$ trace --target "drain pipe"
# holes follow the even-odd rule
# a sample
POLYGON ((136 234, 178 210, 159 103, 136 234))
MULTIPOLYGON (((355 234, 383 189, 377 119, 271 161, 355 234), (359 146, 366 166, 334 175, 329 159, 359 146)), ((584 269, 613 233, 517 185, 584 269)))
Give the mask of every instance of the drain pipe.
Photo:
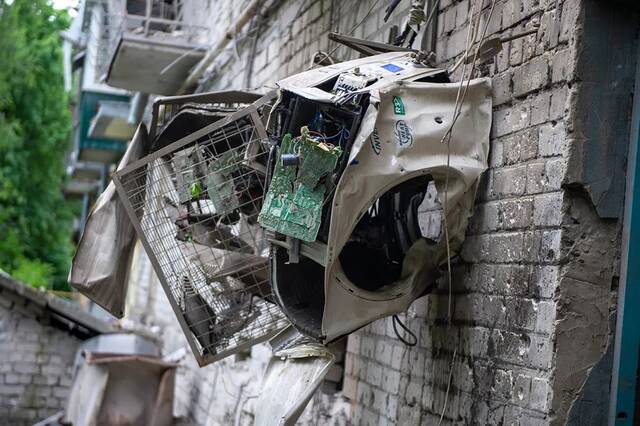
POLYGON ((236 22, 229 27, 223 36, 214 48, 210 49, 203 59, 192 69, 187 78, 179 90, 177 94, 184 94, 197 84, 198 81, 208 67, 225 48, 234 37, 257 12, 258 8, 262 1, 258 0, 252 0, 244 10, 236 22))
POLYGON ((130 108, 127 122, 134 127, 138 125, 142 119, 144 112, 146 106, 149 98, 148 94, 140 92, 136 92, 133 96, 130 102, 130 108))

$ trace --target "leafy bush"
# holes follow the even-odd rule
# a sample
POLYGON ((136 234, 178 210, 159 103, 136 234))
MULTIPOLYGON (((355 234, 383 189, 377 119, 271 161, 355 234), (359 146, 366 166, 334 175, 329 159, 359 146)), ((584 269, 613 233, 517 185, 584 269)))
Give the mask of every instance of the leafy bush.
POLYGON ((71 253, 72 213, 60 190, 64 177, 64 157, 68 145, 71 120, 67 95, 64 90, 61 40, 58 33, 67 27, 69 20, 66 12, 57 10, 45 0, 16 0, 10 3, 0 0, 0 268, 33 286, 45 286, 62 290, 68 288, 66 281, 71 253))

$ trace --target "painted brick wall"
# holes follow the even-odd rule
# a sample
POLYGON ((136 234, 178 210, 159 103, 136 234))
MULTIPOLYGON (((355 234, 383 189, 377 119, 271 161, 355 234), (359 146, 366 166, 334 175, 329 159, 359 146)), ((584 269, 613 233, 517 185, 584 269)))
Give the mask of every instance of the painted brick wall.
MULTIPOLYGON (((420 339, 416 348, 405 347, 395 336, 390 319, 379 320, 349 337, 343 393, 335 396, 317 395, 305 413, 302 424, 322 419, 322 424, 438 424, 444 411, 442 424, 491 424, 537 425, 564 424, 591 367, 601 358, 612 335, 608 315, 613 308, 618 222, 599 220, 588 201, 567 186, 567 161, 575 161, 576 131, 574 127, 577 59, 580 53, 585 6, 594 0, 497 0, 488 28, 488 36, 507 36, 535 28, 537 33, 506 43, 494 62, 480 67, 481 74, 493 77, 494 107, 489 170, 483 175, 464 246, 454 262, 452 321, 448 323, 449 287, 443 279, 436 292, 417 301, 402 318, 420 339), (583 358, 574 356, 577 350, 584 350, 583 358), (594 266, 586 272, 584 262, 594 266)), ((410 3, 404 0, 388 24, 381 21, 387 1, 275 0, 261 23, 254 21, 250 35, 243 30, 211 67, 199 91, 249 87, 264 91, 280 78, 307 69, 316 50, 333 51, 326 34, 331 30, 347 33, 362 20, 353 35, 386 42, 391 25, 399 24, 410 3)), ((250 423, 261 372, 268 356, 261 346, 246 361, 231 360, 199 370, 188 357, 178 384, 185 423, 207 424, 250 423)), ((470 0, 441 0, 439 4, 436 49, 438 63, 452 65, 465 48, 470 0)), ((213 25, 211 45, 248 2, 198 0, 189 16, 196 23, 213 25)), ((340 46, 333 54, 340 59, 354 58, 355 54, 340 46)), ((483 0, 483 23, 488 19, 491 1, 483 0)))
POLYGON ((41 324, 29 314, 21 311, 21 307, 15 305, 13 301, 0 297, 0 425, 30 425, 65 408, 71 384, 72 372, 75 356, 80 340, 57 328, 41 324))

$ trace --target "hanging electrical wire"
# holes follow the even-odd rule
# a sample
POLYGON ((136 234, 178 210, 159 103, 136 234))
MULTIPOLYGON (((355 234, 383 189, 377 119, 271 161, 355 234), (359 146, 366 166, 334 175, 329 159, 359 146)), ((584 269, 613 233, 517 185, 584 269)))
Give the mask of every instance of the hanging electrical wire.
MULTIPOLYGON (((463 57, 463 67, 454 108, 454 114, 451 123, 449 127, 441 139, 441 143, 447 142, 447 165, 445 173, 445 189, 443 211, 447 256, 448 289, 449 291, 448 300, 448 328, 452 323, 452 275, 450 245, 447 220, 449 174, 451 151, 451 141, 453 129, 457 120, 461 113, 465 97, 471 80, 474 74, 479 51, 485 38, 495 8, 496 0, 492 0, 489 12, 480 39, 477 43, 468 76, 466 76, 466 70, 467 64, 465 60, 475 43, 480 25, 480 19, 482 11, 482 0, 480 0, 480 6, 474 22, 475 1, 471 6, 469 13, 467 41, 466 47, 463 57)), ((445 398, 445 400, 438 425, 441 425, 447 408, 455 362, 457 354, 457 346, 453 354, 445 398)))
POLYGON ((440 426, 442 423, 448 402, 451 387, 453 375, 453 368, 455 364, 457 353, 457 348, 455 348, 454 351, 451 363, 447 385, 447 390, 446 390, 444 406, 439 419, 438 426, 440 426))
POLYGON ((410 330, 400 319, 397 315, 392 315, 392 324, 394 332, 399 340, 407 346, 412 347, 416 346, 418 342, 418 339, 415 333, 410 330), (407 341, 401 334, 396 326, 399 325, 405 332, 411 336, 412 342, 407 341))
MULTIPOLYGON (((362 19, 358 22, 356 24, 346 35, 352 35, 356 29, 360 27, 365 20, 369 17, 380 1, 381 0, 376 0, 369 9, 362 19)), ((328 53, 325 54, 323 60, 326 59, 332 60, 331 55, 336 52, 340 46, 339 44, 328 53)), ((311 70, 315 64, 314 62, 310 68, 311 70)), ((315 55, 313 56, 317 55, 317 51, 315 55)))
MULTIPOLYGON (((447 130, 441 139, 441 143, 447 143, 447 169, 445 173, 445 189, 443 211, 444 209, 444 223, 447 254, 447 269, 449 285, 448 319, 451 323, 452 311, 452 275, 450 257, 450 243, 447 224, 448 198, 449 172, 451 152, 451 141, 453 129, 461 112, 465 97, 476 66, 477 59, 480 47, 485 38, 489 23, 493 15, 496 0, 493 0, 481 36, 476 48, 469 72, 468 77, 466 75, 466 62, 463 63, 463 68, 455 104, 452 120, 447 130)), ((475 8, 475 2, 471 8, 469 14, 469 29, 467 37, 467 45, 463 57, 468 56, 469 52, 475 43, 477 36, 477 32, 480 26, 481 10, 477 13, 475 22, 473 15, 475 8)))

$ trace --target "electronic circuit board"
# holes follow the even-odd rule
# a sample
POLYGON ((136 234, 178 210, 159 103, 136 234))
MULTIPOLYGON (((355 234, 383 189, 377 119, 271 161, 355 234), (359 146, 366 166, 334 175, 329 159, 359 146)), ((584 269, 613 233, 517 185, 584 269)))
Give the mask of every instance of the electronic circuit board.
POLYGON ((272 178, 258 220, 261 225, 267 229, 305 241, 315 241, 321 222, 322 209, 327 188, 326 178, 335 168, 342 151, 339 147, 324 143, 309 136, 308 131, 303 127, 302 135, 295 139, 289 134, 285 135, 276 153, 277 160, 272 178), (296 156, 298 161, 297 165, 285 165, 282 159, 287 154, 296 156))
POLYGON ((217 213, 229 213, 239 207, 239 201, 235 191, 235 186, 233 176, 234 173, 238 173, 239 169, 238 165, 242 158, 242 154, 237 150, 233 149, 226 152, 210 164, 208 173, 205 178, 205 182, 208 196, 213 203, 217 213))

